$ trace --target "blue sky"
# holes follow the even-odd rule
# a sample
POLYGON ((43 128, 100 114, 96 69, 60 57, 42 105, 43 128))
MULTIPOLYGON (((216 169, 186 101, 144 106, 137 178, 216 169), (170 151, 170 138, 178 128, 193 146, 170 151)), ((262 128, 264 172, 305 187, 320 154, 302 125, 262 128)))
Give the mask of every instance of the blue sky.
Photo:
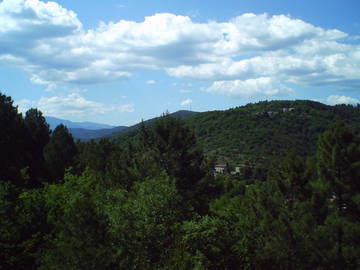
POLYGON ((92 121, 116 125, 131 125, 143 119, 148 119, 167 111, 172 112, 182 109, 201 111, 225 109, 261 100, 286 99, 311 99, 330 104, 346 103, 355 104, 360 102, 360 4, 359 0, 327 1, 288 0, 256 1, 211 0, 205 1, 152 1, 124 0, 84 1, 62 0, 51 2, 35 0, 2 0, 0 6, 0 92, 12 96, 21 111, 36 107, 48 115, 75 121, 92 121))

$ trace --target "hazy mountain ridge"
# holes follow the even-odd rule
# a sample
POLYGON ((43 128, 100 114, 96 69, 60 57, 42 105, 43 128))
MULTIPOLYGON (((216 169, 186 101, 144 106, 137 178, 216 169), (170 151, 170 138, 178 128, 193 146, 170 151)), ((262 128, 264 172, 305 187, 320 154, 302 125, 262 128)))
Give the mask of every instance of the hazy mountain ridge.
POLYGON ((69 130, 75 139, 78 139, 82 141, 87 141, 93 139, 95 139, 113 134, 114 133, 118 133, 128 128, 127 126, 118 126, 118 127, 103 129, 92 130, 80 128, 70 128, 69 130))
MULTIPOLYGON (((87 141, 93 139, 98 139, 102 137, 107 137, 111 138, 124 131, 129 131, 135 130, 139 127, 140 123, 134 125, 129 127, 127 126, 116 126, 116 127, 104 124, 89 122, 74 122, 67 120, 57 118, 53 117, 46 117, 46 119, 49 124, 51 129, 53 129, 58 125, 62 123, 67 126, 70 132, 74 138, 83 141, 87 141)), ((186 118, 191 116, 197 113, 192 111, 183 110, 179 110, 179 111, 169 114, 175 117, 186 118)), ((159 117, 156 117, 151 119, 144 121, 145 124, 150 124, 159 117)))
POLYGON ((97 130, 102 129, 109 129, 114 128, 114 126, 98 123, 86 121, 87 122, 75 122, 68 120, 58 118, 49 116, 44 117, 52 130, 57 126, 57 125, 62 124, 66 126, 70 129, 76 128, 77 129, 97 130))

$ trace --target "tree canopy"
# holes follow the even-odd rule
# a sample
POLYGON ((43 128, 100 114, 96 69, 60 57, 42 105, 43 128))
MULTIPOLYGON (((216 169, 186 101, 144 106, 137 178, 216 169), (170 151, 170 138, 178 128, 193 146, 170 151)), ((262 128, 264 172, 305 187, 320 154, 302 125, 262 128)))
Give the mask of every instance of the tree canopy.
MULTIPOLYGON (((62 269, 66 270, 99 269, 282 269, 358 269, 360 265, 360 167, 360 139, 357 126, 329 118, 329 124, 311 151, 303 144, 267 163, 262 163, 268 173, 225 174, 215 175, 213 169, 217 156, 205 155, 197 141, 206 139, 199 134, 203 128, 194 131, 188 121, 166 115, 149 124, 142 124, 139 130, 126 145, 105 139, 87 142, 75 142, 65 125, 58 125, 51 134, 42 113, 36 109, 29 110, 24 117, 19 114, 10 97, 0 94, 0 162, 0 269, 62 269)), ((276 137, 274 130, 279 127, 270 123, 275 119, 253 110, 253 105, 248 105, 247 112, 240 111, 240 115, 248 113, 263 124, 258 128, 276 137)), ((327 107, 309 101, 305 108, 319 112, 319 123, 328 114, 327 107)), ((306 131, 317 126, 313 120, 301 121, 295 117, 299 130, 306 131)), ((253 157, 273 150, 273 145, 254 146, 253 157)), ((266 103, 260 104, 268 111, 277 109, 275 105, 291 107, 293 103, 266 103)), ((279 119, 288 129, 294 118, 279 113, 279 119)), ((354 110, 344 106, 340 111, 345 121, 354 110)), ((253 120, 236 123, 244 130, 250 126, 253 120)), ((299 110, 305 119, 310 112, 299 106, 299 110)), ((241 138, 232 138, 235 133, 230 135, 229 143, 235 141, 241 142, 241 138)), ((219 122, 215 112, 213 122, 219 122)), ((246 155, 250 148, 242 147, 246 155)))

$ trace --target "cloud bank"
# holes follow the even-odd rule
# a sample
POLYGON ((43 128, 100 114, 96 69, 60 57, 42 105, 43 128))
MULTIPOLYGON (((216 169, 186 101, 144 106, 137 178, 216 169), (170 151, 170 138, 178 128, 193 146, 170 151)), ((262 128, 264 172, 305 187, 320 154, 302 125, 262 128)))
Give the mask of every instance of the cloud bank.
POLYGON ((285 96, 289 95, 292 91, 291 89, 283 85, 276 80, 270 77, 259 77, 261 78, 242 80, 216 81, 210 87, 205 89, 206 92, 224 94, 230 96, 245 98, 264 96, 268 96, 269 97, 274 96, 278 97, 285 96))
POLYGON ((32 107, 35 107, 42 111, 45 115, 49 116, 62 117, 83 117, 91 115, 104 114, 112 112, 133 112, 135 107, 131 104, 115 105, 110 105, 92 101, 86 99, 77 93, 71 93, 67 95, 48 97, 43 97, 36 101, 25 100, 21 100, 17 103, 19 106, 20 111, 24 112, 32 107))
POLYGON ((332 95, 328 97, 327 100, 326 100, 329 105, 344 104, 348 104, 355 105, 360 103, 360 101, 358 99, 346 96, 332 95))
POLYGON ((54 2, 44 2, 36 0, 4 0, 0 5, 0 65, 10 65, 20 67, 28 72, 32 82, 46 85, 50 90, 63 83, 82 84, 91 84, 123 80, 135 73, 147 70, 164 70, 171 76, 206 81, 212 85, 205 90, 237 97, 241 96, 262 95, 269 96, 290 93, 289 84, 313 87, 326 86, 342 89, 360 89, 360 46, 354 42, 346 42, 355 39, 344 32, 334 29, 324 29, 286 15, 244 14, 224 22, 211 21, 204 23, 194 22, 190 17, 167 13, 157 14, 146 17, 140 22, 121 20, 117 22, 101 22, 96 29, 85 29, 75 13, 54 2))

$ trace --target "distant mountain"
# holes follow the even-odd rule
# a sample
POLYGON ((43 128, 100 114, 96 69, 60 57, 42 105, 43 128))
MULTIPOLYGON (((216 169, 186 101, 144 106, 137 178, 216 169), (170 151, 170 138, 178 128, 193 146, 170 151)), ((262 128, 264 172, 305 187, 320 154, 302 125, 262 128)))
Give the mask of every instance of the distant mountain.
POLYGON ((93 139, 97 139, 114 133, 118 133, 128 128, 129 127, 123 126, 118 126, 118 127, 103 129, 94 130, 79 128, 70 128, 69 130, 71 134, 72 134, 74 138, 83 141, 87 141, 93 139))
MULTIPOLYGON (((50 126, 51 129, 53 129, 58 125, 62 123, 67 126, 70 132, 74 138, 83 141, 87 141, 93 139, 98 139, 102 137, 113 137, 120 133, 124 131, 129 131, 136 130, 140 123, 130 127, 124 126, 118 126, 116 127, 108 125, 90 122, 74 122, 67 120, 57 118, 53 117, 45 117, 50 126)), ((171 114, 172 116, 182 118, 186 118, 192 115, 196 114, 196 112, 184 110, 181 110, 171 114)), ((150 124, 158 118, 153 118, 143 122, 146 124, 150 124)))
POLYGON ((57 125, 62 124, 66 126, 67 128, 71 129, 75 128, 91 130, 107 129, 111 129, 115 127, 114 126, 103 124, 91 122, 74 122, 67 120, 62 119, 49 116, 46 116, 45 118, 51 129, 54 129, 57 125))

